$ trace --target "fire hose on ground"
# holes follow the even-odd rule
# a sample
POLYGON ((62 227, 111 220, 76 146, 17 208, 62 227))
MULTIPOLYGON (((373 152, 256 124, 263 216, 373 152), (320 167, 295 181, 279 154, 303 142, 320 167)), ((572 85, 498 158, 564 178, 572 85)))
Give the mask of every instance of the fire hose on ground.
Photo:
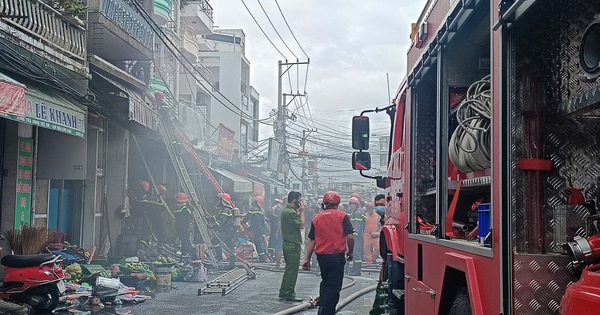
MULTIPOLYGON (((354 293, 342 300, 338 302, 336 308, 336 312, 340 310, 356 299, 365 294, 376 290, 377 285, 373 285, 362 289, 354 293)), ((315 305, 309 302, 307 302, 282 311, 274 314, 277 315, 286 315, 295 314, 314 307, 315 305)))
MULTIPOLYGON (((373 285, 362 289, 352 294, 341 301, 340 300, 336 308, 336 312, 340 310, 347 305, 359 297, 365 294, 376 290, 377 285, 373 285)), ((284 272, 284 270, 278 270, 255 264, 251 264, 237 255, 237 254, 226 246, 224 241, 215 233, 213 234, 218 240, 222 247, 228 252, 235 255, 237 259, 241 260, 247 267, 253 267, 257 269, 274 272, 284 272)), ((315 307, 315 303, 311 302, 307 302, 282 311, 275 314, 276 315, 280 315, 295 314, 315 307)), ((355 285, 356 281, 353 277, 344 275, 344 278, 350 279, 351 282, 343 286, 340 290, 344 290, 355 285)), ((301 270, 300 273, 306 273, 317 274, 317 272, 311 271, 305 271, 301 270)), ((367 272, 373 271, 379 272, 379 270, 367 269, 367 272)), ((318 300, 318 296, 312 300, 318 300)))

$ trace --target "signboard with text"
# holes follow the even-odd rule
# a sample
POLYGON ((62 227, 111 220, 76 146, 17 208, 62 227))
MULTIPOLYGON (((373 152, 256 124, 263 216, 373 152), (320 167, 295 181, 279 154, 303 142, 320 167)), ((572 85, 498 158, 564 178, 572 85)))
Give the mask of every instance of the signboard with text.
POLYGON ((21 86, 15 85, 2 81, 0 81, 0 113, 22 117, 26 116, 25 103, 25 88, 21 86))
POLYGON ((15 210, 15 223, 14 228, 19 229, 24 225, 30 225, 31 203, 32 181, 33 151, 33 139, 27 138, 19 138, 18 148, 17 169, 16 201, 15 210))
POLYGON ((234 131, 222 124, 220 124, 219 129, 218 139, 217 146, 217 155, 223 158, 230 160, 233 158, 234 141, 235 133, 234 131))
POLYGON ((82 111, 77 111, 51 102, 45 101, 31 94, 25 93, 25 116, 23 117, 0 112, 0 117, 4 117, 13 120, 69 134, 83 138, 85 138, 86 127, 85 124, 85 113, 82 111))

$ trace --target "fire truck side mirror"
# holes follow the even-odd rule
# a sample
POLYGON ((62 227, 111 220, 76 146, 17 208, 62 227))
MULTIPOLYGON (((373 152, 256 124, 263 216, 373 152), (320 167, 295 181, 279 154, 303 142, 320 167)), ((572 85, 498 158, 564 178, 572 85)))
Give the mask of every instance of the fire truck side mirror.
POLYGON ((352 156, 352 168, 355 170, 369 170, 371 167, 371 160, 370 153, 368 152, 354 152, 352 156))
POLYGON ((596 15, 595 19, 589 24, 584 33, 579 49, 580 65, 585 74, 583 79, 586 81, 593 81, 600 76, 600 15, 596 15))
POLYGON ((369 133, 370 129, 369 124, 369 118, 366 116, 354 116, 352 123, 352 148, 356 150, 369 150, 369 133))

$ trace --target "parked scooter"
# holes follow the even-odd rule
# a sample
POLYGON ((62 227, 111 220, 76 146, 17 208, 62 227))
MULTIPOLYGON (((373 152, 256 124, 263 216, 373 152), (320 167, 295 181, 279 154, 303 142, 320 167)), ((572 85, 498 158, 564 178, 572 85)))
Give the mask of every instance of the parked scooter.
POLYGON ((61 263, 65 258, 51 254, 39 254, 35 255, 7 255, 1 258, 0 262, 5 268, 5 278, 3 283, 0 287, 0 298, 11 302, 28 304, 35 310, 41 312, 51 312, 56 308, 59 302, 59 296, 65 292, 64 274, 61 263))

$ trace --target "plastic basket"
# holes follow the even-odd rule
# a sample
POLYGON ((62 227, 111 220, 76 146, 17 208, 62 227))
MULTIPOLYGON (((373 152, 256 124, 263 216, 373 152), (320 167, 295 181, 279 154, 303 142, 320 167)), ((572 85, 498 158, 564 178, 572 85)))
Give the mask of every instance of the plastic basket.
POLYGON ((491 246, 491 242, 485 240, 490 232, 491 226, 491 203, 483 203, 478 206, 478 235, 479 243, 485 246, 491 246))

